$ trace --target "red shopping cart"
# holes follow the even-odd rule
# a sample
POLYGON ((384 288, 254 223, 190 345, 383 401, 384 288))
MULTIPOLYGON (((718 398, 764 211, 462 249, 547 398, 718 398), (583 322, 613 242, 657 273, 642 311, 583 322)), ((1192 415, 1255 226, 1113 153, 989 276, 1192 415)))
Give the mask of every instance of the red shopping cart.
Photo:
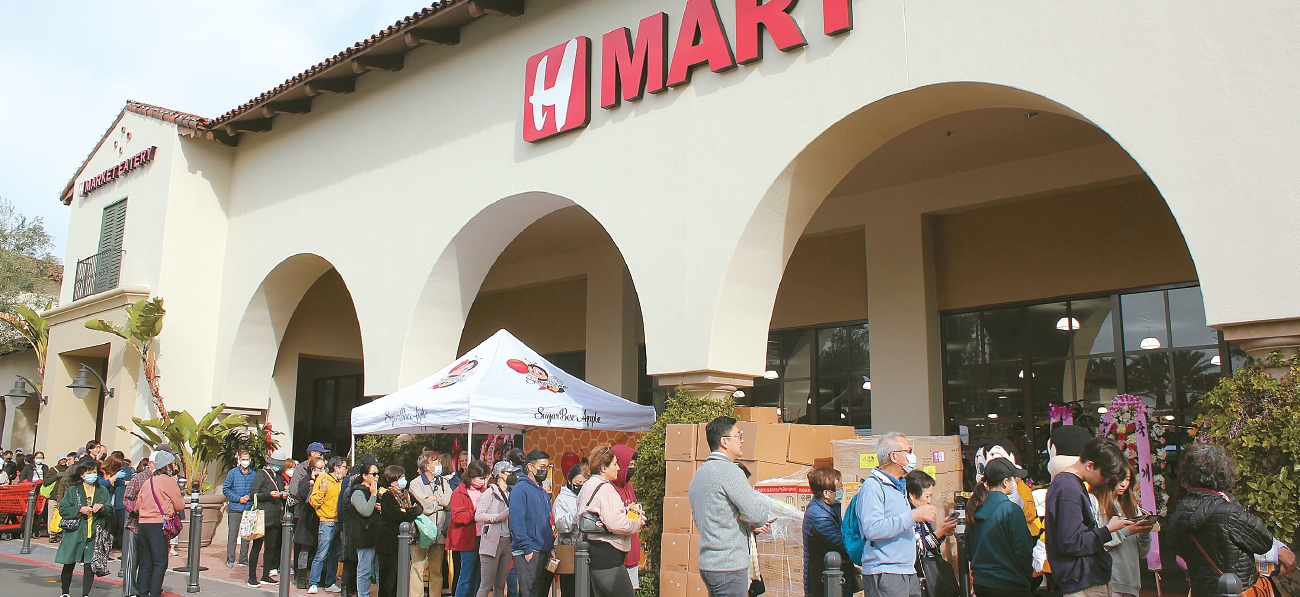
MULTIPOLYGON (((0 540, 9 540, 21 536, 27 511, 29 494, 33 489, 37 490, 36 514, 44 513, 47 500, 39 492, 40 485, 34 482, 27 482, 5 486, 0 486, 0 540)), ((40 530, 38 526, 34 531, 40 530)))

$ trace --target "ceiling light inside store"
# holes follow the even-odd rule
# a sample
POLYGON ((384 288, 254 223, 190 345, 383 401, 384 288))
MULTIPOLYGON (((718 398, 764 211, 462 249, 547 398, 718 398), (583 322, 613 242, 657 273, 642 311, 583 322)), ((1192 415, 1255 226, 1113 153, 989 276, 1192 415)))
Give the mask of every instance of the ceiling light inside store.
MULTIPOLYGON (((1020 370, 1018 374, 1018 378, 1023 379, 1025 378, 1025 374, 1024 370, 1020 370)), ((1036 373, 1031 373, 1031 378, 1036 377, 1036 373)))
POLYGON ((773 380, 778 378, 779 374, 774 370, 766 370, 763 376, 764 379, 773 380))
POLYGON ((870 378, 864 377, 864 381, 862 387, 863 390, 871 390, 872 386, 872 382, 871 382, 870 378))
POLYGON ((1142 339, 1139 346, 1144 350, 1152 350, 1161 348, 1162 344, 1159 339, 1152 337, 1147 337, 1142 339))
POLYGON ((1210 360, 1211 364, 1215 366, 1221 366, 1222 362, 1220 355, 1215 355, 1210 360))
POLYGON ((1163 420, 1169 421, 1173 421, 1175 420, 1175 416, 1173 415, 1165 415, 1163 420))
POLYGON ((1056 324, 1056 329, 1061 331, 1078 330, 1082 327, 1080 323, 1076 318, 1068 318, 1062 317, 1056 324))
POLYGON ((1104 414, 1108 413, 1108 408, 1103 406, 1097 409, 1098 414, 1104 414))
POLYGON ((990 419, 996 419, 998 418, 998 414, 996 413, 988 413, 987 417, 990 419))
POLYGON ((742 390, 736 390, 732 395, 736 398, 744 398, 746 393, 742 390))

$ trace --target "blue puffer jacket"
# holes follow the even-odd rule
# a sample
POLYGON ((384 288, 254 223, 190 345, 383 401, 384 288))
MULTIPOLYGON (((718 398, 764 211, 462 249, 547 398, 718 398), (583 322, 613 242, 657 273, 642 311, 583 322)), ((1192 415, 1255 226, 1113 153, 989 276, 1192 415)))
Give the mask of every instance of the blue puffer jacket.
POLYGON ((245 472, 242 468, 237 467, 228 472, 223 487, 223 494, 228 501, 228 510, 233 513, 240 512, 251 509, 253 505, 251 494, 252 486, 257 474, 251 467, 245 472), (238 501, 245 496, 250 496, 248 503, 242 504, 238 501))

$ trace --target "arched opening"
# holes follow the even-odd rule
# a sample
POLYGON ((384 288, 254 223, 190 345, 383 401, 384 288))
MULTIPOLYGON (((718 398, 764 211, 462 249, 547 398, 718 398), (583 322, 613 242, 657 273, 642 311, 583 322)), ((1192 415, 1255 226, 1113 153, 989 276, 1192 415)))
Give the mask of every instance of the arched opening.
POLYGON ((780 177, 746 231, 727 277, 745 271, 750 296, 724 292, 717 321, 737 323, 747 304, 767 300, 765 372, 744 399, 752 404, 780 407, 786 420, 923 434, 960 434, 973 444, 983 437, 1011 437, 1043 477, 1051 405, 1069 405, 1095 426, 1112 397, 1123 392, 1140 395, 1171 428, 1170 443, 1188 442, 1185 430, 1197 413, 1196 398, 1244 356, 1207 325, 1193 256, 1163 195, 1141 167, 1110 135, 1064 107, 1025 92, 987 85, 956 84, 904 93, 869 106, 823 134, 780 177), (778 260, 782 268, 772 290, 754 285, 778 260))
POLYGON ((314 254, 300 254, 285 260, 267 275, 253 296, 240 322, 231 354, 229 371, 220 396, 228 406, 252 411, 254 421, 270 421, 275 429, 289 434, 285 447, 299 455, 311 441, 320 441, 332 450, 345 449, 350 440, 350 409, 364 401, 363 391, 363 344, 355 306, 345 281, 328 261, 314 254))
POLYGON ((464 353, 500 329, 506 329, 558 367, 607 391, 649 405, 653 388, 645 372, 644 341, 640 305, 628 269, 616 244, 597 220, 579 205, 559 209, 536 220, 512 239, 492 265, 471 305, 460 340, 458 354, 464 353))

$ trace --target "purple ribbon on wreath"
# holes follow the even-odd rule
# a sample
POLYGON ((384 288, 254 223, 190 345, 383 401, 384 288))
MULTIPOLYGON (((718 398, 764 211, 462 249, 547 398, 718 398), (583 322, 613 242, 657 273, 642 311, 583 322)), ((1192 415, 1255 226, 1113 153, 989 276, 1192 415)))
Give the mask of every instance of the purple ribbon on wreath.
MULTIPOLYGON (((1153 464, 1146 406, 1139 397, 1129 394, 1114 397, 1108 411, 1104 416, 1097 435, 1101 437, 1109 435, 1112 430, 1117 431, 1117 424, 1114 419, 1116 413, 1124 409, 1134 410, 1134 432, 1137 437, 1135 442, 1138 459, 1138 476, 1141 506, 1146 512, 1157 513, 1153 475, 1153 464)), ((1155 570, 1161 569, 1158 534, 1153 531, 1150 550, 1147 556, 1148 569, 1155 570)))

